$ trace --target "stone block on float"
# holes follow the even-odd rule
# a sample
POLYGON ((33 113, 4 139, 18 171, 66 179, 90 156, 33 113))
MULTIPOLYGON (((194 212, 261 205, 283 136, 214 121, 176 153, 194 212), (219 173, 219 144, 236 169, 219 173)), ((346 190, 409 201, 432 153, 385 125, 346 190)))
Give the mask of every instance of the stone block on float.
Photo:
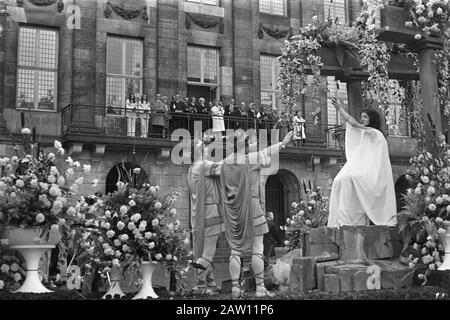
POLYGON ((391 238, 391 234, 388 226, 344 226, 337 231, 340 233, 339 248, 341 260, 347 260, 370 259, 372 260, 392 258, 394 255, 394 251, 391 238))

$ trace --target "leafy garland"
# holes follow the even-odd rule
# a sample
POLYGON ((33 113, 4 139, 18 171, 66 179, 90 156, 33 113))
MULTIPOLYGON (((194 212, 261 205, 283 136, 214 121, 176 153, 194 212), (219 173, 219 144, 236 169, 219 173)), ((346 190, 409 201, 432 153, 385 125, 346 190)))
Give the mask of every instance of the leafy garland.
POLYGON ((258 36, 261 40, 264 36, 264 32, 266 33, 270 36, 276 39, 280 39, 285 37, 289 38, 292 34, 292 28, 287 29, 283 30, 277 29, 273 29, 269 27, 265 26, 261 23, 260 22, 258 32, 258 36))
POLYGON ((361 66, 365 67, 369 75, 368 79, 363 82, 363 96, 366 102, 376 105, 383 113, 387 121, 389 110, 389 101, 391 90, 389 82, 388 66, 390 61, 390 57, 388 45, 384 42, 377 39, 376 27, 377 13, 387 4, 387 0, 370 0, 366 8, 356 22, 354 26, 357 28, 360 38, 358 42, 360 47, 359 55, 361 66))
POLYGON ((108 1, 106 4, 106 8, 104 12, 104 16, 107 18, 111 17, 113 11, 121 17, 125 19, 132 19, 136 18, 140 15, 142 14, 142 18, 148 23, 149 19, 146 8, 144 6, 144 9, 140 10, 133 10, 125 9, 119 6, 113 4, 108 1))
POLYGON ((450 115, 449 87, 450 85, 450 27, 449 19, 450 13, 450 7, 447 0, 429 0, 425 1, 401 0, 390 0, 388 4, 403 8, 409 12, 411 20, 405 23, 405 27, 415 27, 418 31, 414 39, 419 40, 422 38, 421 32, 427 35, 440 35, 443 40, 443 49, 435 52, 434 61, 438 73, 439 87, 438 95, 440 106, 444 111, 446 116, 450 115))
POLYGON ((190 29, 191 23, 190 25, 191 20, 195 24, 203 28, 210 29, 208 28, 213 28, 219 25, 219 33, 222 34, 224 33, 224 25, 223 18, 216 19, 212 19, 199 15, 192 14, 188 13, 186 13, 185 21, 185 25, 186 29, 190 29))
POLYGON ((291 115, 294 111, 296 98, 298 95, 307 93, 317 98, 321 84, 321 72, 323 63, 319 54, 319 50, 322 46, 327 47, 332 47, 339 50, 340 55, 339 63, 343 62, 343 52, 349 52, 352 56, 358 48, 357 42, 358 37, 354 30, 346 28, 337 24, 330 19, 325 22, 319 22, 316 15, 312 19, 316 22, 300 29, 300 34, 291 37, 285 41, 285 45, 282 49, 282 55, 278 58, 280 62, 280 71, 278 82, 281 92, 281 99, 287 105, 291 115))
POLYGON ((27 0, 31 3, 36 6, 48 6, 53 4, 56 3, 57 0, 27 0))

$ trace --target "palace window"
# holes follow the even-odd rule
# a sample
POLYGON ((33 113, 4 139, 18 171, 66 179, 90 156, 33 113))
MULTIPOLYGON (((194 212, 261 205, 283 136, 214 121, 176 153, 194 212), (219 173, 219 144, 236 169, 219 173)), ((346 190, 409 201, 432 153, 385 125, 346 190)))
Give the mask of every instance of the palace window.
POLYGON ((57 30, 24 26, 20 26, 19 31, 18 56, 17 73, 17 93, 16 106, 20 109, 29 109, 47 111, 56 111, 58 63, 58 34, 57 30))
POLYGON ((280 70, 280 65, 278 60, 276 56, 264 55, 260 55, 260 64, 261 98, 261 105, 264 106, 269 106, 267 107, 278 109, 279 103, 279 97, 281 90, 277 90, 277 81, 280 70))
POLYGON ((216 49, 205 48, 201 47, 189 46, 188 49, 188 71, 187 77, 189 82, 193 82, 205 84, 218 84, 219 62, 219 51, 216 49))
POLYGON ((324 12, 325 18, 329 17, 334 20, 338 17, 338 23, 341 24, 345 25, 347 21, 346 14, 346 1, 344 0, 324 0, 324 12))
POLYGON ((217 6, 218 4, 218 0, 187 0, 185 1, 197 3, 208 5, 210 5, 217 6))
POLYGON ((275 15, 287 16, 287 7, 286 0, 259 0, 259 12, 261 13, 265 13, 275 15))
POLYGON ((141 40, 111 36, 108 36, 107 41, 106 85, 106 104, 108 108, 108 114, 121 114, 120 108, 124 108, 127 97, 131 92, 138 93, 142 93, 143 81, 143 41, 141 40))

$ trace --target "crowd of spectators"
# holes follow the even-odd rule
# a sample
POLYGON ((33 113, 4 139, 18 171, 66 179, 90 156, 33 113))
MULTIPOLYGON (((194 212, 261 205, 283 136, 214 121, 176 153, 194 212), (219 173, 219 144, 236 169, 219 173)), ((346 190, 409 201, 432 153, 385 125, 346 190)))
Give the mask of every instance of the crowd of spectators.
MULTIPOLYGON (((268 111, 252 102, 247 105, 246 102, 236 103, 235 99, 231 99, 225 107, 221 100, 208 101, 203 97, 189 97, 182 98, 178 93, 169 100, 167 96, 156 95, 154 101, 149 101, 146 95, 140 95, 132 92, 127 99, 125 108, 126 128, 128 136, 136 136, 136 123, 140 120, 140 137, 168 138, 173 131, 180 128, 188 130, 192 136, 194 132, 194 122, 201 122, 202 133, 210 128, 215 133, 220 133, 224 134, 227 129, 241 129, 245 130, 252 129, 258 130, 266 129, 270 138, 270 129, 280 129, 280 140, 284 137, 289 130, 295 129, 295 125, 283 111, 280 116, 275 108, 268 111)), ((301 126, 304 140, 304 119, 301 126)))

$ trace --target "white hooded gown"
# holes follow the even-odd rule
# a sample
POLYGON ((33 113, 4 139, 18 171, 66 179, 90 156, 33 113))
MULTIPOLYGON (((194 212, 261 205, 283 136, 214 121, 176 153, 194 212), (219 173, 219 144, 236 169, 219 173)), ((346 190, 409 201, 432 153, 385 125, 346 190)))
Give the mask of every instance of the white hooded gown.
POLYGON ((397 225, 396 208, 396 203, 392 170, 389 155, 387 142, 380 130, 372 129, 362 129, 354 127, 347 123, 345 139, 345 149, 347 162, 334 179, 330 197, 328 227, 339 227, 343 225, 368 225, 370 220, 376 225, 384 225, 393 226, 397 225))

